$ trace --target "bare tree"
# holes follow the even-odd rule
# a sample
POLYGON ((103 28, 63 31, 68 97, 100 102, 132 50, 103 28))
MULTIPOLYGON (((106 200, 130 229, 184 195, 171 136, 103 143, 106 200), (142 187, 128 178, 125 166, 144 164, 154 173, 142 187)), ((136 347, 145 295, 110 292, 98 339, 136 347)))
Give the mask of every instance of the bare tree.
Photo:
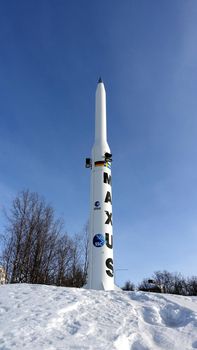
POLYGON ((87 222, 81 234, 78 236, 79 238, 81 250, 80 255, 81 253, 81 263, 83 271, 83 275, 84 285, 86 282, 87 277, 88 263, 88 258, 89 240, 89 222, 87 222))
POLYGON ((193 296, 197 296, 197 276, 192 276, 192 277, 187 279, 187 295, 193 296))
POLYGON ((84 258, 83 254, 82 237, 80 234, 76 234, 73 239, 72 242, 72 255, 71 268, 68 281, 69 285, 75 287, 81 287, 85 284, 84 273, 84 258))
POLYGON ((154 272, 154 273, 151 280, 149 279, 145 279, 139 284, 138 289, 142 291, 159 292, 172 294, 185 295, 197 295, 197 277, 194 276, 190 278, 185 279, 187 278, 183 277, 180 273, 171 273, 165 270, 163 271, 158 271, 154 272))
POLYGON ((55 284, 61 286, 81 287, 85 284, 87 272, 88 226, 86 225, 82 233, 70 238, 67 233, 63 233, 63 224, 61 219, 55 219, 53 208, 49 205, 36 193, 32 193, 27 190, 20 193, 13 201, 9 214, 7 214, 7 227, 3 239, 4 244, 1 261, 6 271, 7 279, 8 283, 32 283, 55 284))
POLYGON ((48 283, 49 281, 51 264, 54 258, 56 242, 61 229, 61 222, 54 219, 54 212, 51 206, 46 205, 45 201, 38 196, 38 194, 27 191, 22 191, 14 200, 10 212, 7 216, 8 223, 6 231, 7 238, 5 242, 2 259, 5 268, 8 281, 12 283, 20 282, 35 283, 48 283))
POLYGON ((66 233, 61 237, 59 238, 56 251, 56 255, 55 280, 55 284, 59 286, 64 286, 68 284, 68 277, 71 269, 72 261, 72 241, 68 236, 66 233))
POLYGON ((135 286, 133 282, 132 284, 132 282, 128 280, 128 282, 127 280, 122 288, 124 291, 134 291, 135 290, 135 286))

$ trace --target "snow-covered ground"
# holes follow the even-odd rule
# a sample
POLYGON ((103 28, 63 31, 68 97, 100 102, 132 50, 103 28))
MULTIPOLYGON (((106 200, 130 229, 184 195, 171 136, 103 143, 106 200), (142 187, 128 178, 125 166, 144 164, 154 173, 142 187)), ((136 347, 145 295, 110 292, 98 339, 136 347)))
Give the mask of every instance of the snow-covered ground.
POLYGON ((43 350, 72 349, 85 350, 89 349, 118 350, 152 350, 159 349, 178 350, 197 349, 197 297, 190 297, 138 292, 108 292, 69 288, 65 288, 40 285, 15 284, 0 286, 0 350, 23 349, 43 350))

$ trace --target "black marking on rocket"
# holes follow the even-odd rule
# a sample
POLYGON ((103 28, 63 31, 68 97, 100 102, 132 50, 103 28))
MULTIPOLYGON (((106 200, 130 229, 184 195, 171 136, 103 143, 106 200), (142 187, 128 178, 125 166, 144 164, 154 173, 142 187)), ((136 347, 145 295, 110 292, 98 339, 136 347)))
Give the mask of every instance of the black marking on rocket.
POLYGON ((105 233, 105 236, 106 246, 111 249, 113 248, 113 236, 108 233, 105 233))
POLYGON ((111 175, 107 174, 109 173, 104 172, 103 175, 103 182, 110 185, 111 187, 111 175))
POLYGON ((105 211, 106 215, 107 215, 107 219, 105 223, 106 224, 111 224, 112 226, 112 213, 110 213, 107 211, 105 211))
POLYGON ((106 272, 109 277, 113 277, 113 271, 114 273, 113 266, 113 259, 112 258, 108 258, 106 261, 106 268, 107 266, 108 270, 106 270, 106 272))
POLYGON ((107 191, 105 199, 105 203, 106 203, 110 202, 112 205, 111 193, 108 191, 107 191))

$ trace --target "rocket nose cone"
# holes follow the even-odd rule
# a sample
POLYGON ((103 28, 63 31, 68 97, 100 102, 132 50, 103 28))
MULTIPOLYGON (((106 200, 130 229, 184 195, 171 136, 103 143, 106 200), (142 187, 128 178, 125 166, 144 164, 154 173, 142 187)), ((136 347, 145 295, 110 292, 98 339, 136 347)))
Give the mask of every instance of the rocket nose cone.
POLYGON ((100 83, 103 83, 101 76, 98 81, 98 85, 100 83))

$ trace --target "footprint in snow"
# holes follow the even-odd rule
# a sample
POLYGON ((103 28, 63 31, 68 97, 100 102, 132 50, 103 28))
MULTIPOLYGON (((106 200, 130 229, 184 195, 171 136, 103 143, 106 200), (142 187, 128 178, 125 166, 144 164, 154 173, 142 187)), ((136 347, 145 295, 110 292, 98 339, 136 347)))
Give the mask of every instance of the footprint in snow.
POLYGON ((154 307, 144 307, 142 312, 144 321, 147 323, 154 325, 157 325, 162 323, 162 321, 158 308, 154 307))
POLYGON ((136 341, 135 341, 131 347, 131 350, 150 350, 150 348, 141 343, 142 342, 138 340, 136 341))
POLYGON ((192 348, 197 349, 197 341, 194 341, 192 344, 192 348))
POLYGON ((66 327, 68 331, 71 335, 75 335, 79 330, 81 326, 80 322, 76 321, 75 322, 66 324, 66 327))
POLYGON ((173 304, 168 304, 160 311, 160 315, 162 319, 164 324, 168 327, 183 327, 193 320, 193 313, 189 310, 185 308, 179 308, 177 305, 173 304))
POLYGON ((2 306, 1 308, 0 306, 0 315, 5 313, 6 312, 10 311, 9 310, 9 308, 7 307, 2 306))

